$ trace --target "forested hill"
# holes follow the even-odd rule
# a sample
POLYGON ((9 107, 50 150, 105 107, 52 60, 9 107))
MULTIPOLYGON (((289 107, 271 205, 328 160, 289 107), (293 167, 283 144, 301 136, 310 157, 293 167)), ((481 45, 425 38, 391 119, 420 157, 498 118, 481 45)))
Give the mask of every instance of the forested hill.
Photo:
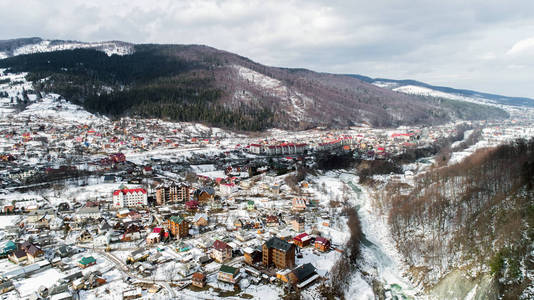
POLYGON ((125 116, 152 117, 181 121, 194 121, 227 128, 246 130, 262 130, 274 127, 292 129, 302 129, 318 126, 340 127, 356 124, 364 124, 381 127, 416 124, 437 124, 459 119, 470 120, 507 118, 507 114, 498 108, 463 102, 403 94, 379 87, 348 76, 319 73, 301 69, 291 69, 268 67, 234 54, 205 46, 193 45, 128 45, 128 51, 118 55, 93 49, 79 49, 26 54, 0 59, 0 68, 7 68, 13 72, 29 72, 28 77, 34 84, 36 89, 57 93, 95 113, 99 113, 115 117, 125 116))
POLYGON ((493 276, 504 299, 519 299, 520 294, 534 296, 534 291, 527 292, 525 288, 533 283, 530 275, 534 270, 534 141, 519 140, 514 143, 493 148, 481 149, 460 163, 431 170, 416 177, 412 186, 399 182, 389 182, 377 195, 377 202, 389 216, 389 222, 398 247, 411 267, 414 279, 427 286, 432 286, 454 269, 461 269, 463 273, 476 277, 484 274, 493 276))

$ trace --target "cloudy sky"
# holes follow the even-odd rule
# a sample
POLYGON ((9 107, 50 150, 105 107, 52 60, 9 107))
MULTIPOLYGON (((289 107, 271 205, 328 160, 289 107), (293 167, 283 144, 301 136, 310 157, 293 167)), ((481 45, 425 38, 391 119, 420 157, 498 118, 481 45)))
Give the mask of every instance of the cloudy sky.
POLYGON ((522 0, 458 0, 436 1, 426 0, 324 1, 314 0, 296 1, 178 0, 172 1, 102 0, 82 1, 72 0, 48 1, 0 0, 0 39, 35 36, 54 39, 70 39, 86 41, 119 40, 139 43, 150 42, 162 43, 203 44, 237 53, 264 64, 287 67, 302 67, 324 72, 351 73, 398 79, 415 79, 438 85, 444 85, 509 95, 534 97, 534 1, 522 0))

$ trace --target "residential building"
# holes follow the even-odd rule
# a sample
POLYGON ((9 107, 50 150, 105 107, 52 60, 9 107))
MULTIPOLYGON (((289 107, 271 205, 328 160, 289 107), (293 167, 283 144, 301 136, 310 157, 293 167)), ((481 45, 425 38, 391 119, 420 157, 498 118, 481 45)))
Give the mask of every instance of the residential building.
POLYGON ((200 227, 209 225, 208 224, 208 218, 207 214, 203 213, 198 213, 194 215, 193 219, 193 223, 194 225, 200 227))
POLYGON ((205 286, 206 282, 206 276, 202 273, 198 272, 194 272, 192 276, 192 285, 197 287, 202 288, 205 286))
POLYGON ((78 266, 83 269, 87 268, 88 267, 96 264, 96 260, 94 257, 90 256, 88 257, 84 257, 79 261, 78 262, 78 266))
POLYGON ((148 245, 155 244, 159 243, 161 240, 161 234, 156 232, 151 232, 153 233, 148 234, 146 238, 146 242, 148 245))
POLYGON ((292 209, 295 211, 301 211, 305 210, 307 206, 307 202, 305 198, 300 198, 296 197, 292 199, 292 209))
POLYGON ((293 238, 293 240, 294 244, 301 248, 304 247, 308 246, 311 242, 311 237, 306 233, 301 233, 293 238))
POLYGON ((4 256, 9 254, 16 250, 17 248, 16 244, 12 241, 11 240, 4 243, 1 248, 0 256, 4 256))
POLYGON ((44 254, 44 252, 39 248, 32 244, 26 251, 28 258, 29 261, 34 262, 39 257, 43 256, 44 254))
POLYGON ((207 186, 209 187, 198 188, 200 189, 195 190, 194 195, 193 194, 194 199, 201 203, 204 203, 213 200, 213 199, 215 195, 215 190, 211 187, 207 186))
POLYGON ((322 252, 325 252, 329 250, 331 245, 330 241, 327 239, 323 237, 318 237, 315 239, 315 243, 314 245, 316 249, 322 252))
POLYGON ((8 257, 11 261, 18 264, 22 262, 27 260, 27 254, 24 250, 20 249, 16 249, 18 250, 13 251, 8 257))
POLYGON ((189 232, 189 222, 180 216, 173 216, 168 220, 167 224, 169 232, 176 238, 183 238, 187 236, 189 232))
POLYGON ((146 206, 148 203, 147 191, 142 188, 137 188, 135 189, 121 189, 113 191, 113 207, 116 208, 131 207, 142 206, 146 206))
POLYGON ((12 281, 10 280, 0 283, 0 294, 3 294, 8 292, 14 289, 15 288, 12 281))
POLYGON ((156 188, 156 201, 158 205, 162 205, 171 202, 181 202, 188 201, 190 197, 190 185, 183 183, 177 184, 173 183, 169 185, 161 185, 156 188))
POLYGON ((293 230, 297 232, 301 232, 304 231, 305 227, 305 221, 304 217, 298 216, 297 217, 293 219, 291 223, 292 225, 293 230))
POLYGON ((277 237, 273 237, 263 244, 262 249, 262 261, 264 266, 268 267, 274 264, 278 268, 284 269, 293 267, 295 264, 295 245, 287 242, 277 237))
POLYGON ((320 277, 317 275, 315 267, 311 263, 307 263, 299 266, 291 271, 288 275, 289 281, 293 284, 298 286, 296 287, 302 288, 315 280, 320 277))
POLYGON ((250 264, 248 265, 253 265, 262 261, 262 253, 260 250, 251 248, 249 247, 245 247, 243 250, 245 263, 250 264))
POLYGON ((247 209, 250 210, 254 210, 255 208, 255 202, 252 200, 248 200, 247 203, 247 209))
POLYGON ((211 257, 216 261, 220 263, 222 263, 232 258, 232 249, 229 245, 222 241, 218 240, 216 240, 213 245, 213 248, 211 253, 211 257))
POLYGON ((239 270, 240 269, 229 266, 223 264, 220 268, 217 276, 218 280, 229 283, 235 284, 239 279, 239 270))
POLYGON ((91 218, 92 219, 98 219, 102 216, 101 215, 98 205, 93 207, 84 207, 79 209, 75 214, 76 218, 80 220, 91 218))

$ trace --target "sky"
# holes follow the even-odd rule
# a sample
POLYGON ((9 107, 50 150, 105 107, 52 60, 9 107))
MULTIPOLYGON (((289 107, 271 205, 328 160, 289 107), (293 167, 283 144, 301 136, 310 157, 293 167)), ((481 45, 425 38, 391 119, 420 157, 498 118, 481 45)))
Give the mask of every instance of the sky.
POLYGON ((306 0, 302 1, 254 0, 241 1, 233 0, 162 0, 154 1, 126 0, 95 0, 89 1, 67 0, 50 1, 0 0, 0 39, 27 37, 89 41, 119 40, 137 43, 203 44, 242 55, 262 64, 283 67, 300 67, 322 72, 360 74, 368 76, 398 79, 413 79, 435 84, 514 96, 534 97, 534 1, 522 0, 446 0, 378 0, 370 1, 306 0))

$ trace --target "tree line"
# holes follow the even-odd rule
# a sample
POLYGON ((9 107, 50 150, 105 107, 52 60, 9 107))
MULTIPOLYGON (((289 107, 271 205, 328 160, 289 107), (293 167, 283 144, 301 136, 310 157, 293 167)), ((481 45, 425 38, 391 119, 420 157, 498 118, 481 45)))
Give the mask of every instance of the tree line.
POLYGON ((458 164, 432 169, 416 177, 412 186, 396 181, 391 181, 375 195, 376 206, 389 216, 389 223, 398 247, 410 265, 428 270, 421 278, 425 284, 431 284, 456 267, 467 267, 479 274, 490 271, 499 279, 504 293, 515 293, 525 279, 518 266, 527 264, 534 239, 534 139, 529 141, 519 140, 513 143, 492 148, 480 149, 458 164))

